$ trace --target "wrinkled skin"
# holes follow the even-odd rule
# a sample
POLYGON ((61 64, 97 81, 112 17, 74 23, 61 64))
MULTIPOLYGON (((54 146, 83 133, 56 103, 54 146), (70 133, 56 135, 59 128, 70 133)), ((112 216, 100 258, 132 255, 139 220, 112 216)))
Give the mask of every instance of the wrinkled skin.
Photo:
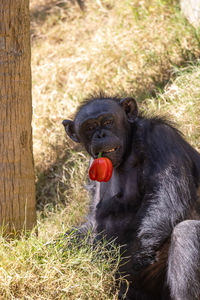
POLYGON ((189 145, 175 128, 168 121, 158 118, 146 118, 139 114, 136 102, 131 98, 120 99, 116 98, 95 98, 80 107, 73 121, 69 120, 62 121, 68 136, 73 140, 82 144, 94 160, 100 152, 111 160, 114 168, 112 178, 107 182, 96 183, 93 198, 92 208, 88 217, 88 222, 80 226, 78 233, 82 236, 90 228, 100 239, 102 235, 108 239, 114 239, 117 244, 122 246, 123 263, 119 268, 119 274, 125 274, 129 284, 129 289, 126 294, 126 286, 121 286, 120 295, 121 299, 156 300, 164 299, 187 300, 200 300, 200 294, 200 154, 189 145))

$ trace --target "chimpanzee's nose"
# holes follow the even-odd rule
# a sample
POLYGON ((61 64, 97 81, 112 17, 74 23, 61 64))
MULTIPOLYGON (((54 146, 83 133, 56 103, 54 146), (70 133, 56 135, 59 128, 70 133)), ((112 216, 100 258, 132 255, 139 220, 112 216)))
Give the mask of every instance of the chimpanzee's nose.
POLYGON ((96 133, 94 137, 94 138, 99 139, 107 137, 106 136, 106 132, 103 130, 101 130, 97 132, 96 133))
POLYGON ((97 134, 97 138, 100 138, 98 139, 103 138, 107 135, 106 134, 105 132, 101 132, 97 134))

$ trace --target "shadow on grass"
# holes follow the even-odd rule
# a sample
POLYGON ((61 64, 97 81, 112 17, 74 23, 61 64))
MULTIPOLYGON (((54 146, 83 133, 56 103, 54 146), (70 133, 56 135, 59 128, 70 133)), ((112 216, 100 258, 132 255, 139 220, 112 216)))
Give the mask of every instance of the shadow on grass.
POLYGON ((50 209, 58 204, 67 204, 67 199, 66 194, 70 188, 70 171, 76 163, 76 161, 71 160, 72 152, 79 152, 83 149, 78 145, 68 145, 67 150, 65 145, 62 146, 64 147, 59 149, 52 145, 52 151, 57 152, 57 159, 45 170, 41 172, 40 167, 36 168, 36 174, 37 180, 36 185, 36 189, 37 209, 41 211, 45 208, 49 207, 50 209))
POLYGON ((74 5, 77 3, 81 10, 84 10, 84 0, 50 0, 52 1, 48 1, 45 5, 34 5, 36 6, 32 9, 31 10, 31 21, 41 25, 45 22, 48 17, 54 15, 59 15, 61 10, 67 11, 68 10, 70 5, 74 5))
POLYGON ((187 67, 196 61, 198 61, 199 57, 193 53, 190 49, 184 49, 180 61, 177 63, 170 61, 170 65, 171 67, 160 64, 158 74, 150 76, 150 80, 146 80, 146 78, 145 74, 140 73, 134 80, 138 84, 137 88, 133 92, 131 96, 135 97, 140 104, 142 102, 149 98, 155 98, 155 102, 157 97, 158 93, 164 93, 166 86, 168 86, 178 75, 180 69, 187 67))

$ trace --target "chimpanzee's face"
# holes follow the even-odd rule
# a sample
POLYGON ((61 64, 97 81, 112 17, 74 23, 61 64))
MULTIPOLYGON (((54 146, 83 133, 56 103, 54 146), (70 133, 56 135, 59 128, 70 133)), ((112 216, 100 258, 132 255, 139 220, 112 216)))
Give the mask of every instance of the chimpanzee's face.
POLYGON ((67 120, 63 122, 63 123, 68 134, 74 141, 79 142, 84 146, 87 151, 93 158, 97 158, 100 152, 102 156, 110 159, 114 167, 118 166, 122 163, 124 154, 125 154, 128 145, 130 130, 130 124, 127 117, 124 107, 117 102, 111 99, 107 100, 108 99, 98 100, 98 99, 88 103, 80 109, 75 118, 74 122, 67 120))
POLYGON ((75 119, 75 130, 80 141, 85 147, 88 152, 93 158, 97 158, 99 153, 101 152, 103 157, 108 157, 112 162, 113 166, 119 165, 126 149, 127 137, 129 130, 129 125, 124 110, 118 104, 113 101, 106 101, 102 100, 89 103, 88 105, 81 110, 79 112, 75 119))

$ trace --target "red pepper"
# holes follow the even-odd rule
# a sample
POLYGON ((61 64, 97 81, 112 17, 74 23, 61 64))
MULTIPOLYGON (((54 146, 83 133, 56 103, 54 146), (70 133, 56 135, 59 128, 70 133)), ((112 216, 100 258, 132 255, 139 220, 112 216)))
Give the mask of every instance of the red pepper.
POLYGON ((112 176, 113 166, 112 168, 112 163, 108 158, 104 157, 100 157, 96 159, 95 159, 92 164, 89 170, 89 176, 91 180, 96 180, 100 182, 104 181, 105 182, 109 181, 112 176))

